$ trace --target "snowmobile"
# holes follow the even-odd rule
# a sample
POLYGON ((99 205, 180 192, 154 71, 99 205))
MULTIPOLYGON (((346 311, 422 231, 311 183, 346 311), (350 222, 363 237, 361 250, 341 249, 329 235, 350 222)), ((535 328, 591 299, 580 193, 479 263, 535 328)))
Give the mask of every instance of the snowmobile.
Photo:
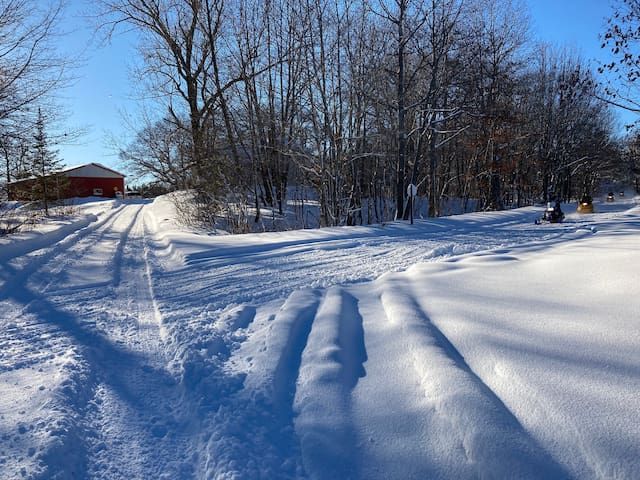
POLYGON ((613 192, 609 192, 606 199, 607 202, 614 202, 615 198, 613 192))
POLYGON ((541 221, 552 223, 559 223, 563 221, 565 216, 561 209, 559 202, 556 202, 555 206, 552 206, 550 202, 549 202, 540 220, 541 221))
POLYGON ((582 214, 587 213, 594 213, 594 209, 592 201, 592 198, 588 195, 584 195, 579 203, 577 208, 577 212, 582 214))

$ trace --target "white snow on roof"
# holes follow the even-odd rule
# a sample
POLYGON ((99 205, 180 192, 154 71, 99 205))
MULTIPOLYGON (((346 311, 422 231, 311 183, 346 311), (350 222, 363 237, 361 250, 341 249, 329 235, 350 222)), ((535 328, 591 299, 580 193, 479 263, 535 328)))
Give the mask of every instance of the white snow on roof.
MULTIPOLYGON (((127 176, 101 164, 92 162, 87 164, 73 166, 64 168, 55 172, 57 174, 72 177, 108 178, 124 178, 127 176)), ((9 182, 8 185, 18 184, 22 182, 36 179, 38 177, 32 176, 9 182)))
POLYGON ((114 178, 124 178, 125 175, 101 164, 92 162, 92 163, 68 167, 57 172, 60 174, 64 174, 65 176, 84 177, 114 178))

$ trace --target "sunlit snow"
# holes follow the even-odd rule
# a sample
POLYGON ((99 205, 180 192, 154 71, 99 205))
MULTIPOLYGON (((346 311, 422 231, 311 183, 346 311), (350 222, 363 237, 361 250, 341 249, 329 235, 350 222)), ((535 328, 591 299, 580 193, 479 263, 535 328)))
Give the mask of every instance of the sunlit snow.
POLYGON ((626 196, 611 203, 597 202, 595 215, 578 215, 573 205, 563 205, 567 218, 562 224, 534 224, 542 209, 535 207, 370 226, 241 235, 209 235, 180 227, 167 196, 152 201, 93 201, 79 205, 75 217, 51 220, 35 230, 0 240, 0 478, 192 479, 562 479, 640 479, 640 197, 626 196))

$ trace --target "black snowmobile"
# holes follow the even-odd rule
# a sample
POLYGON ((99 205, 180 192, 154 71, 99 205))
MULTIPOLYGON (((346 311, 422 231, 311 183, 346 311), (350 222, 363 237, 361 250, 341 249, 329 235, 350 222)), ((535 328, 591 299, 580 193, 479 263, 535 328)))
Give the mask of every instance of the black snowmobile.
POLYGON ((555 206, 552 206, 550 202, 548 203, 546 208, 540 220, 540 221, 552 223, 559 223, 564 220, 565 216, 561 209, 560 202, 556 201, 555 206))

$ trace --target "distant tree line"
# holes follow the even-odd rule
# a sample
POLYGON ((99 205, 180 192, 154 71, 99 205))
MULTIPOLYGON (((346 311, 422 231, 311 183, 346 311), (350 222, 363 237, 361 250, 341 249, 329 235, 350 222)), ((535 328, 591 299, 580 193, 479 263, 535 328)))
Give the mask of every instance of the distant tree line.
POLYGON ((499 209, 559 198, 566 201, 594 190, 603 178, 628 182, 634 169, 624 167, 634 146, 615 140, 615 123, 610 111, 611 91, 599 84, 592 69, 578 57, 531 41, 524 2, 515 0, 99 0, 106 29, 126 24, 140 33, 139 84, 147 88, 156 114, 147 116, 133 141, 119 152, 130 167, 175 189, 190 189, 203 222, 231 209, 238 214, 239 225, 259 220, 261 206, 282 214, 294 186, 302 201, 317 201, 320 226, 369 223, 408 216, 407 186, 413 183, 428 202, 427 215, 440 216, 444 199, 459 198, 466 209, 499 209))

